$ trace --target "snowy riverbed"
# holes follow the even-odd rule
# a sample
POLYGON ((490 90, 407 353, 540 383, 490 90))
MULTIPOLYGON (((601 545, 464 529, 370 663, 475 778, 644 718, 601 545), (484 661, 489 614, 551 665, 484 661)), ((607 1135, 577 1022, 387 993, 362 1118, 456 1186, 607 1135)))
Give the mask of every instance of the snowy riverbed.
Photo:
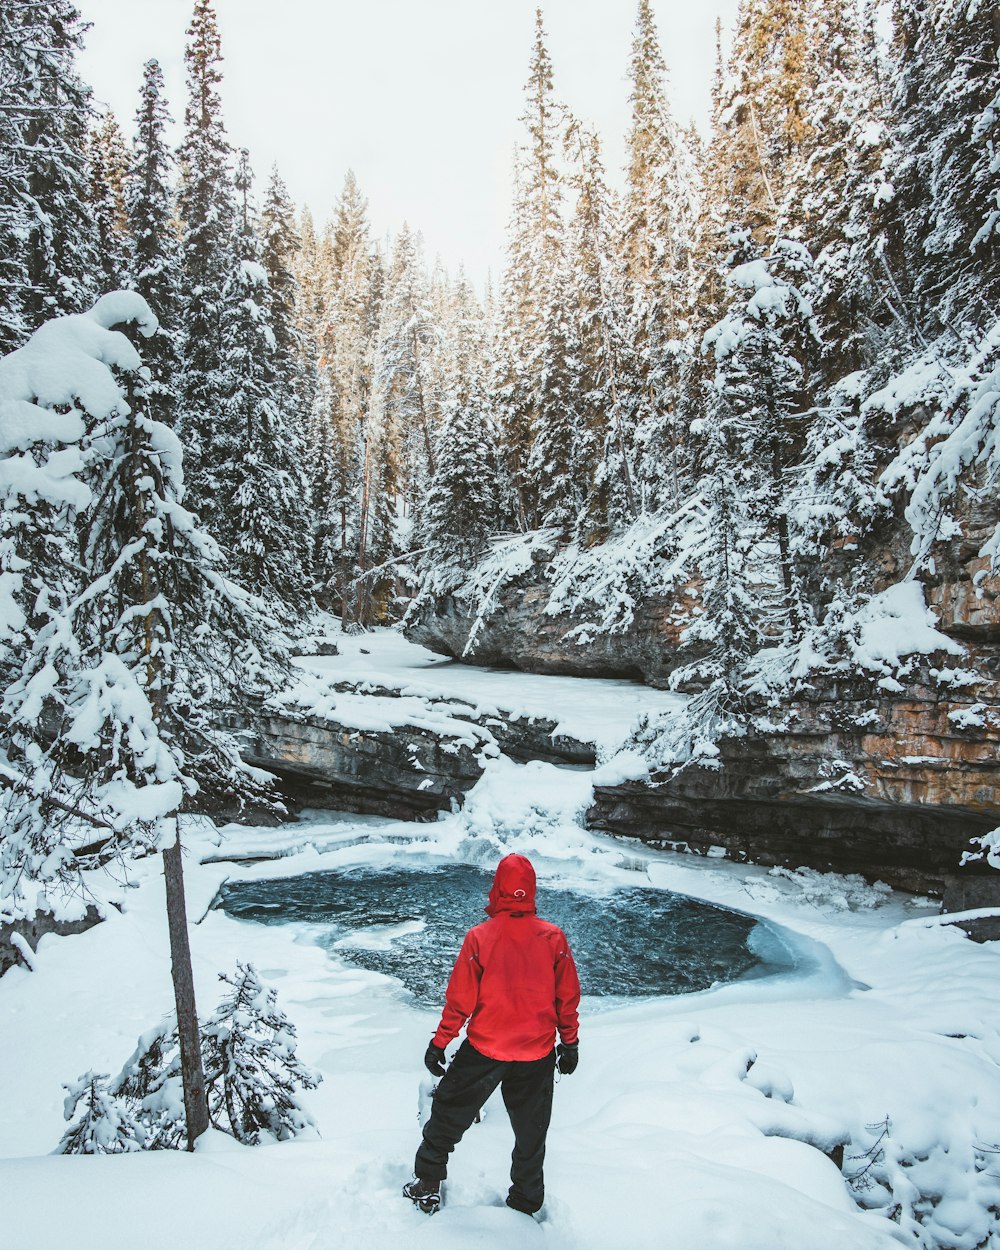
POLYGON ((299 661, 307 685, 314 691, 324 680, 362 682, 399 691, 402 695, 429 700, 457 698, 472 704, 481 718, 501 711, 513 716, 554 720, 559 734, 595 744, 599 751, 607 755, 621 743, 640 715, 666 712, 684 704, 686 697, 627 680, 567 677, 476 667, 450 660, 409 641, 396 630, 378 629, 358 636, 334 634, 340 655, 328 657, 309 657, 299 661))
MULTIPOLYGON (((50 1156, 63 1130, 61 1085, 90 1068, 116 1073, 143 1033, 168 1013, 172 1004, 162 880, 156 859, 138 862, 128 886, 100 877, 89 883, 109 918, 80 937, 41 939, 34 972, 15 967, 0 982, 0 1244, 13 1250, 168 1250, 331 1250, 363 1244, 367 1250, 548 1247, 552 1250, 883 1250, 894 1245, 1000 1249, 994 1207, 1000 1203, 1000 1074, 1000 954, 936 920, 936 907, 840 878, 790 874, 658 851, 588 833, 578 821, 589 800, 592 772, 493 759, 461 811, 427 825, 310 811, 298 825, 260 830, 187 822, 186 874, 199 1007, 207 1014, 220 998, 217 974, 250 959, 298 1027, 300 1055, 324 1075, 320 1088, 303 1096, 323 1136, 251 1149, 213 1132, 195 1156, 171 1152, 89 1158, 50 1156), (396 870, 456 863, 486 866, 514 849, 534 859, 542 886, 562 884, 595 895, 643 883, 752 913, 788 930, 800 957, 793 973, 670 998, 583 1001, 580 1070, 559 1083, 546 1167, 548 1198, 540 1223, 503 1207, 511 1141, 502 1105, 493 1102, 456 1152, 442 1212, 428 1221, 399 1196, 418 1140, 417 1105, 422 1053, 437 1019, 396 981, 320 946, 309 926, 239 922, 212 905, 223 883, 362 866, 396 870), (849 1157, 872 1146, 887 1118, 890 1130, 872 1175, 893 1185, 860 1192, 872 1211, 862 1211, 827 1153, 845 1141, 849 1157), (879 1212, 899 1202, 900 1224, 879 1212)), ((613 712, 604 694, 586 711, 598 683, 577 682, 565 695, 595 725, 613 712)), ((848 1160, 845 1171, 862 1171, 866 1159, 848 1160)))

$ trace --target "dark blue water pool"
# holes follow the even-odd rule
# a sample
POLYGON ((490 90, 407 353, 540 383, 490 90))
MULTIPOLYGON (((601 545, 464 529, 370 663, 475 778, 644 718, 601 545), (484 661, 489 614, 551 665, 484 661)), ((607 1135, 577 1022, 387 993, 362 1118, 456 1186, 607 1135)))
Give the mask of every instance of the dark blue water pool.
MULTIPOLYGON (((310 873, 298 877, 225 884, 217 904, 235 918, 271 924, 297 923, 320 927, 314 931, 318 942, 355 964, 398 978, 422 1005, 437 1007, 441 1004, 444 986, 466 930, 481 919, 492 876, 471 865, 454 864, 439 868, 373 869, 310 873)), ((568 888, 539 888, 538 914, 560 925, 567 934, 578 965, 584 993, 593 996, 642 996, 687 993, 788 966, 788 955, 775 940, 760 941, 762 926, 752 917, 667 891, 649 888, 625 888, 595 896, 568 888)))

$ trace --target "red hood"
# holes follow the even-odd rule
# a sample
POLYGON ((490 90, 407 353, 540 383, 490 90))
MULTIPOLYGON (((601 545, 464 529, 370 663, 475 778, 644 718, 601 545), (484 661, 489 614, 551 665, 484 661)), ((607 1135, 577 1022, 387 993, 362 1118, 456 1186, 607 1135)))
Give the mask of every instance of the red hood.
POLYGON ((503 858, 498 865, 485 911, 491 917, 501 913, 533 914, 535 910, 536 874, 528 858, 518 854, 512 854, 503 858))

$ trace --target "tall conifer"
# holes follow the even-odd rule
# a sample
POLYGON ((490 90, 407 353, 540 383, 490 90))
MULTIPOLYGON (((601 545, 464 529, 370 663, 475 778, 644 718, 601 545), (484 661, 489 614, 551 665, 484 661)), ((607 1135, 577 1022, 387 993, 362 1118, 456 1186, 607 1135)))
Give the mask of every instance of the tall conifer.
POLYGON ((185 53, 188 93, 184 124, 184 139, 179 154, 181 169, 179 211, 183 223, 182 250, 185 296, 182 320, 182 380, 179 422, 184 441, 190 506, 213 528, 222 501, 230 492, 220 423, 227 382, 222 326, 223 292, 232 267, 232 237, 234 213, 231 178, 231 154, 222 119, 219 91, 222 54, 216 19, 211 0, 196 0, 185 53))

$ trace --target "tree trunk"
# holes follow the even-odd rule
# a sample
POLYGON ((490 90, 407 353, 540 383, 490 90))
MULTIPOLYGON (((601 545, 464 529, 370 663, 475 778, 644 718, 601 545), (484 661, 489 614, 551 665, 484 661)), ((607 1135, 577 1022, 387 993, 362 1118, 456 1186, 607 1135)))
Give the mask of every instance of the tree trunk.
POLYGON ((179 827, 174 845, 162 851, 163 858, 171 955, 171 970, 175 997, 185 1112, 188 1151, 194 1150, 196 1139, 209 1128, 208 1109, 195 998, 184 889, 179 827))

